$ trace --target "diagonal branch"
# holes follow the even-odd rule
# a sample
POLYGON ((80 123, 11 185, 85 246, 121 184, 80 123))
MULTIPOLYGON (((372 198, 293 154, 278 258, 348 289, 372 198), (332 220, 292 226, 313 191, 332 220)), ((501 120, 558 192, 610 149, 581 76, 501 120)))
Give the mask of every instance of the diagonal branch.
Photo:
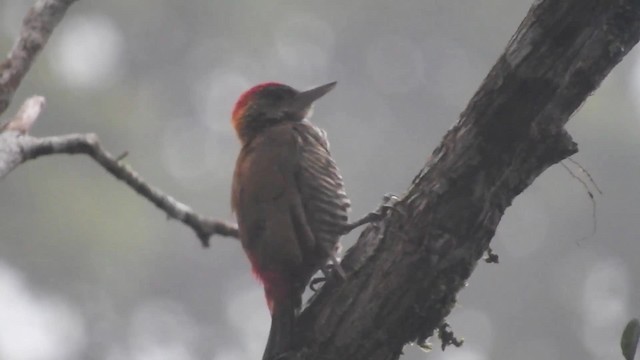
POLYGON ((37 56, 43 48, 56 25, 60 22, 69 6, 77 0, 38 0, 29 10, 23 21, 20 37, 9 53, 7 59, 0 64, 0 115, 7 109, 15 92, 37 56))
POLYGON ((420 174, 415 178, 404 197, 398 200, 384 220, 366 227, 356 245, 350 249, 341 264, 347 275, 344 281, 327 282, 302 313, 296 325, 297 359, 395 360, 399 358, 406 343, 415 342, 422 344, 440 328, 455 305, 457 293, 464 287, 478 261, 487 250, 501 218, 514 199, 546 169, 577 151, 577 146, 563 127, 569 118, 640 38, 640 3, 636 0, 540 0, 535 2, 505 50, 468 105, 457 124, 447 133, 420 174))
MULTIPOLYGON (((298 359, 353 359, 392 360, 400 357, 404 344, 413 341, 422 343, 438 329, 443 329, 444 320, 456 303, 456 297, 489 245, 502 216, 513 200, 547 168, 576 152, 577 146, 563 127, 571 115, 640 39, 640 12, 638 0, 537 0, 507 47, 462 114, 459 122, 447 133, 427 164, 414 180, 405 196, 390 206, 383 219, 365 228, 355 246, 350 249, 341 265, 347 273, 345 281, 328 281, 300 316, 296 326, 297 353, 286 354, 298 359)), ((0 178, 25 161, 53 153, 88 154, 114 176, 125 182, 172 217, 192 227, 205 246, 212 234, 237 236, 234 226, 198 215, 185 205, 149 185, 129 167, 103 149, 94 134, 38 138, 20 136, 14 131, 0 132, 0 178)), ((0 69, 0 114, 4 111, 32 61, 72 0, 39 0, 27 16, 20 40, 0 69)))

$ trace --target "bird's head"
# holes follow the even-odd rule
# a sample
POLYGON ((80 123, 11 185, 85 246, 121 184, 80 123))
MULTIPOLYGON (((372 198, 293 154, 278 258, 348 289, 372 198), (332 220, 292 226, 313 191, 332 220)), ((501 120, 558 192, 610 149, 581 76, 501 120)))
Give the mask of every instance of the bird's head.
POLYGON ((335 87, 336 82, 329 83, 306 91, 299 91, 287 85, 273 82, 269 82, 255 86, 242 94, 236 103, 232 115, 232 123, 241 141, 246 142, 269 127, 288 121, 294 122, 301 121, 308 116, 313 103, 335 87))

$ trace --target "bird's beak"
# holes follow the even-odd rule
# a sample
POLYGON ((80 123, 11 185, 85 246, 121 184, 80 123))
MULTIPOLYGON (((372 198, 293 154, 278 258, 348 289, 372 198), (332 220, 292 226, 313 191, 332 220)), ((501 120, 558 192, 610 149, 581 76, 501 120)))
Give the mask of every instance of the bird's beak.
POLYGON ((296 110, 302 111, 309 108, 316 100, 323 96, 330 91, 336 86, 337 82, 332 82, 309 90, 303 91, 297 94, 294 99, 291 107, 296 110))

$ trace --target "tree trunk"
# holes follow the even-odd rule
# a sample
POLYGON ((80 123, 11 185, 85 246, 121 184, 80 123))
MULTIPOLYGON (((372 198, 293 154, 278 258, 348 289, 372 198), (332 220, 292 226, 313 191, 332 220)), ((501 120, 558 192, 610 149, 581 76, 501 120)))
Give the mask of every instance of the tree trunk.
POLYGON ((577 152, 577 147, 563 126, 588 95, 594 91, 609 72, 637 42, 640 35, 640 3, 636 1, 586 0, 544 0, 535 3, 455 126, 448 133, 404 195, 383 221, 368 226, 342 262, 348 273, 346 282, 328 282, 303 313, 298 324, 298 357, 305 359, 398 359, 406 342, 423 340, 432 335, 455 305, 457 292, 463 287, 478 261, 487 249, 504 212, 514 199, 548 167, 577 152))

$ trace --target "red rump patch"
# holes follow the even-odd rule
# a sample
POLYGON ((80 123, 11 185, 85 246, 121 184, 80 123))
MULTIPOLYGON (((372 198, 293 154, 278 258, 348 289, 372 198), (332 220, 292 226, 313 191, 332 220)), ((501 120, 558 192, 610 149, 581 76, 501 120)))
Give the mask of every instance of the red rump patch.
POLYGON ((235 105, 232 114, 232 122, 236 123, 244 110, 255 93, 256 93, 267 87, 274 86, 282 85, 281 83, 275 82, 266 82, 255 86, 246 91, 240 96, 235 105))
POLYGON ((252 271, 258 280, 263 284, 265 292, 265 296, 269 310, 273 314, 273 307, 275 299, 281 299, 290 295, 290 279, 287 279, 282 273, 274 271, 261 271, 254 265, 255 263, 253 256, 247 254, 252 265, 252 271))

